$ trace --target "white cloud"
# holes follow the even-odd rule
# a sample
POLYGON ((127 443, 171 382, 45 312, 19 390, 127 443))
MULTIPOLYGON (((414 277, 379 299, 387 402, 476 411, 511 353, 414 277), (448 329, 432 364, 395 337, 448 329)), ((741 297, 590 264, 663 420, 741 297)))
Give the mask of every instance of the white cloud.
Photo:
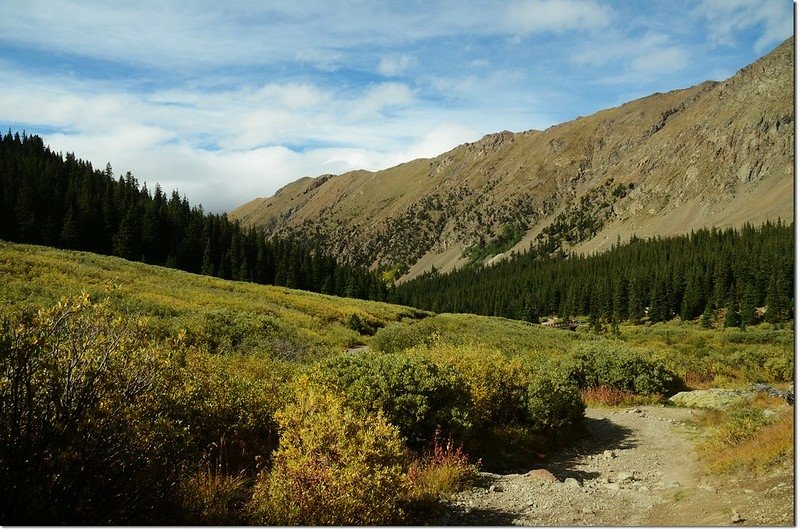
POLYGON ((389 107, 407 105, 411 104, 414 98, 412 91, 406 84, 392 82, 375 85, 370 87, 361 99, 354 102, 353 108, 356 118, 366 117, 376 114, 389 107))
MULTIPOLYGON (((323 3, 313 0, 286 2, 250 2, 220 3, 214 0, 198 0, 190 3, 141 0, 134 2, 63 0, 28 0, 4 5, 4 16, 0 17, 0 40, 45 51, 137 65, 184 74, 196 73, 209 68, 237 65, 244 66, 299 62, 308 64, 324 72, 335 71, 350 59, 347 50, 412 42, 432 37, 465 34, 495 34, 508 30, 497 12, 488 12, 480 3, 442 2, 432 6, 407 6, 355 0, 342 4, 323 3)), ((401 52, 398 66, 408 68, 404 63, 401 52)), ((392 57, 387 57, 387 68, 391 68, 392 57)))
POLYGON ((793 33, 794 23, 791 13, 786 10, 788 3, 784 0, 704 0, 698 7, 698 12, 707 22, 709 33, 709 40, 715 45, 734 46, 737 40, 737 33, 750 28, 757 27, 761 28, 761 34, 752 47, 759 53, 765 53, 771 45, 777 44, 788 37, 793 33))
POLYGON ((562 33, 569 30, 592 29, 607 27, 612 22, 612 13, 609 7, 590 0, 518 0, 510 5, 508 11, 509 26, 521 33, 534 33, 543 32, 562 33))
POLYGON ((401 75, 407 70, 416 64, 416 58, 409 55, 395 55, 397 56, 386 57, 382 57, 377 69, 378 73, 388 77, 393 77, 401 75))
POLYGON ((631 66, 635 71, 647 73, 652 72, 667 73, 684 69, 688 63, 689 55, 687 51, 676 46, 655 50, 639 55, 632 61, 631 66))
POLYGON ((662 79, 671 74, 682 72, 690 65, 692 56, 689 47, 675 44, 672 36, 657 32, 649 32, 634 38, 610 32, 600 40, 580 46, 568 56, 570 62, 581 67, 596 68, 602 74, 592 79, 594 83, 608 85, 632 84, 637 85, 650 82, 656 79, 662 79))
POLYGON ((607 35, 600 41, 593 39, 581 45, 575 50, 569 54, 569 60, 576 65, 602 66, 612 61, 621 60, 635 61, 637 57, 653 53, 669 45, 669 37, 660 33, 650 32, 638 37, 631 38, 613 33, 607 35))

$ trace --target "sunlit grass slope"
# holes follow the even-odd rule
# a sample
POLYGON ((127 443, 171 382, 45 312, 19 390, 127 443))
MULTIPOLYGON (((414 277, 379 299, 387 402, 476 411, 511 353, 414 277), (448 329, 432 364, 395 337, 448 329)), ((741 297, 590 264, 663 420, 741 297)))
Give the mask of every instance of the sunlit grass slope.
POLYGON ((38 246, 12 244, 0 241, 0 312, 6 316, 27 308, 50 306, 64 296, 75 296, 85 291, 95 298, 110 297, 113 307, 121 312, 147 318, 149 327, 160 330, 166 335, 175 335, 184 329, 189 336, 198 335, 205 341, 217 342, 218 349, 237 350, 265 342, 284 356, 295 358, 338 351, 369 339, 352 328, 351 320, 355 314, 367 327, 379 328, 391 322, 424 317, 428 313, 396 305, 336 297, 278 287, 230 281, 83 252, 59 250, 38 246))

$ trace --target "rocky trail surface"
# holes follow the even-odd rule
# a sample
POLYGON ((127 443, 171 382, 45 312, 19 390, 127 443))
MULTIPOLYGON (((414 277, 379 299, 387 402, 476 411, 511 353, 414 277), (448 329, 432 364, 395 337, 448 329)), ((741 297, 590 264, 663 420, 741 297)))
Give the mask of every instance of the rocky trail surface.
POLYGON ((581 444, 551 457, 526 474, 501 475, 483 472, 477 485, 456 495, 446 502, 446 508, 439 524, 449 525, 602 526, 792 526, 794 522, 794 484, 792 467, 782 468, 764 475, 706 476, 692 448, 698 432, 690 422, 695 412, 690 409, 652 406, 630 409, 590 409, 586 411, 587 436, 581 444))

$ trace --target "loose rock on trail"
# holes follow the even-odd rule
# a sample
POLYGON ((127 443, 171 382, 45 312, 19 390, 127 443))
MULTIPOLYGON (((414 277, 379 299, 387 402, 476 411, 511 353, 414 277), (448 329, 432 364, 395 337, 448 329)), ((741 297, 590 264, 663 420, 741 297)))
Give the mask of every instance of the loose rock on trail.
POLYGON ((477 486, 457 494, 445 502, 445 512, 437 523, 445 525, 606 526, 721 526, 794 525, 794 480, 792 467, 780 468, 766 475, 706 476, 693 451, 693 439, 697 437, 696 429, 688 422, 696 412, 690 409, 648 406, 629 409, 587 409, 586 414, 587 437, 572 448, 551 457, 526 474, 501 475, 482 472, 477 486))

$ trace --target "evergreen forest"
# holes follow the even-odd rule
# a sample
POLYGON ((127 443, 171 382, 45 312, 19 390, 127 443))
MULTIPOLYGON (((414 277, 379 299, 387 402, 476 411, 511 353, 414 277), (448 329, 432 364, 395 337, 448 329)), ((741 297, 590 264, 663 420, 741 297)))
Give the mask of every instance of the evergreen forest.
POLYGON ((703 229, 687 235, 644 239, 634 238, 627 244, 617 244, 609 252, 588 256, 552 256, 534 249, 491 266, 467 268, 444 274, 434 270, 414 280, 400 285, 392 294, 392 302, 440 312, 471 313, 539 322, 540 316, 588 316, 590 325, 598 328, 603 321, 612 325, 624 320, 635 323, 668 321, 678 315, 683 320, 703 319, 709 325, 719 309, 725 309, 724 326, 746 326, 762 320, 775 324, 793 317, 794 269, 793 223, 785 224, 779 220, 756 227, 746 225, 740 229, 703 229), (765 307, 763 314, 756 310, 765 307))
POLYGON ((341 265, 317 248, 299 241, 265 237, 263 230, 246 228, 222 215, 204 213, 202 206, 190 206, 187 198, 174 191, 168 196, 157 184, 152 192, 129 172, 115 180, 110 163, 103 171, 94 169, 91 163, 78 159, 71 153, 64 155, 50 151, 40 136, 7 132, 0 142, 0 239, 12 242, 44 245, 64 249, 81 250, 228 279, 275 285, 349 297, 380 300, 386 298, 386 288, 377 276, 364 269, 341 265))

